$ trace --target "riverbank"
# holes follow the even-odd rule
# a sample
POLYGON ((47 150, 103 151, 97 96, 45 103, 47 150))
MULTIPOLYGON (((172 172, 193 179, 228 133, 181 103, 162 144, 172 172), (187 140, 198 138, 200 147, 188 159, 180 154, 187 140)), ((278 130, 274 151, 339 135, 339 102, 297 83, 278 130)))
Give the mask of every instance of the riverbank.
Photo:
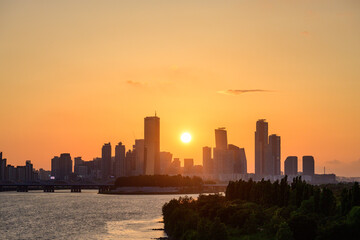
POLYGON ((118 188, 107 191, 98 194, 104 194, 125 195, 159 195, 180 194, 192 194, 211 193, 216 193, 220 192, 218 191, 205 190, 200 188, 196 188, 170 187, 118 187, 118 188))

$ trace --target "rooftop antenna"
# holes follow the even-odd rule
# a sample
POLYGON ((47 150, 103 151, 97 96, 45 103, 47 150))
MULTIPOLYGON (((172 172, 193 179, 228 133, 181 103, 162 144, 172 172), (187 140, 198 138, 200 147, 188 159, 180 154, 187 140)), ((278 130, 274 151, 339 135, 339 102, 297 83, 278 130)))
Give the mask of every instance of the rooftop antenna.
POLYGON ((155 112, 155 118, 157 116, 156 113, 156 109, 155 112))

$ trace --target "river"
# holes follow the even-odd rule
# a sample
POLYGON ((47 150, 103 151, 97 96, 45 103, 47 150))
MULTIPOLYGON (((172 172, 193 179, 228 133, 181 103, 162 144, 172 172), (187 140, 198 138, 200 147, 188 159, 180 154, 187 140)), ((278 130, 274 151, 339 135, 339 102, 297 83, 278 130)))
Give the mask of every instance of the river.
MULTIPOLYGON (((31 191, 22 193, 14 192, 0 192, 0 239, 147 239, 147 240, 167 236, 163 231, 155 230, 163 228, 161 209, 164 203, 174 198, 178 198, 181 195, 109 195, 99 194, 94 190, 84 190, 80 193, 70 193, 70 190, 58 190, 53 193, 46 193, 39 191, 31 191)), ((190 195, 195 197, 198 195, 190 195)))

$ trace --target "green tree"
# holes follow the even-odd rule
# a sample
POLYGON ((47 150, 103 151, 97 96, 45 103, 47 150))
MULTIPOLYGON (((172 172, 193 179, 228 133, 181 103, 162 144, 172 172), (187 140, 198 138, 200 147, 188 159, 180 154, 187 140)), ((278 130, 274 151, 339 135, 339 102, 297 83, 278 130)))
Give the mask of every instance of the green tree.
POLYGON ((210 230, 211 236, 210 240, 227 240, 228 238, 228 233, 226 229, 226 226, 221 222, 220 222, 219 218, 216 218, 212 225, 210 230))
POLYGON ((293 233, 290 228, 286 222, 282 222, 284 223, 281 223, 278 230, 276 234, 276 240, 294 240, 293 233))
POLYGON ((293 233, 294 239, 297 240, 302 240, 306 239, 307 240, 311 240, 315 239, 317 232, 317 223, 312 219, 305 215, 304 215, 297 213, 292 216, 288 222, 288 224, 293 233))

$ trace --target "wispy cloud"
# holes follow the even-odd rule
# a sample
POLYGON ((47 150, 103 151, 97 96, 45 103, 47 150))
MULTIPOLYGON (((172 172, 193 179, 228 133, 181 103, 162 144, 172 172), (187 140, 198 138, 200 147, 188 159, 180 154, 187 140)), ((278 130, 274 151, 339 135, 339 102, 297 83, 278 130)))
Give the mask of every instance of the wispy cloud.
POLYGON ((147 85, 145 83, 136 81, 129 80, 125 82, 128 84, 134 86, 142 86, 147 85))
POLYGON ((271 92, 273 91, 261 89, 245 89, 247 90, 242 89, 238 89, 234 90, 235 89, 228 89, 230 90, 225 90, 219 91, 217 92, 221 94, 232 95, 238 95, 246 93, 263 92, 271 92))

